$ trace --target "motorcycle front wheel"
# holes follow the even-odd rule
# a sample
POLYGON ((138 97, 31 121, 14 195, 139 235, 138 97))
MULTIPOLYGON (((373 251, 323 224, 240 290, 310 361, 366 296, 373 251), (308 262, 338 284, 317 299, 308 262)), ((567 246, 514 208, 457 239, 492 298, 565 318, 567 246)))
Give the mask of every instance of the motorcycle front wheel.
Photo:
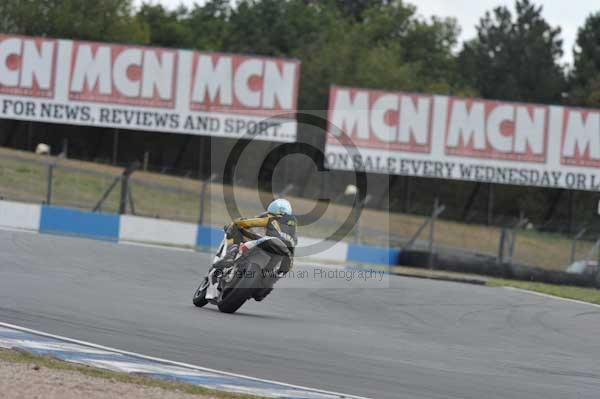
POLYGON ((209 285, 208 282, 208 277, 205 277, 203 281, 196 291, 195 291, 193 299, 193 304, 197 307, 201 307, 205 306, 208 302, 206 298, 206 292, 209 285))

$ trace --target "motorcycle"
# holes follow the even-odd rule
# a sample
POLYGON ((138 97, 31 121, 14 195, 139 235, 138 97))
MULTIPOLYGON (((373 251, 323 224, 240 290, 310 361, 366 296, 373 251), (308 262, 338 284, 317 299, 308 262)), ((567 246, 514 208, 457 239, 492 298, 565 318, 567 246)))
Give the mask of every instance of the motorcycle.
MULTIPOLYGON (((202 307, 209 303, 216 305, 222 313, 235 313, 247 300, 254 299, 260 302, 272 291, 275 283, 290 269, 293 256, 293 248, 289 248, 281 239, 274 237, 263 237, 247 230, 241 229, 243 235, 252 239, 241 243, 237 254, 231 265, 221 269, 213 267, 195 292, 193 298, 193 304, 197 307, 202 307)), ((212 265, 222 260, 227 255, 227 234, 224 238, 214 258, 212 265)))

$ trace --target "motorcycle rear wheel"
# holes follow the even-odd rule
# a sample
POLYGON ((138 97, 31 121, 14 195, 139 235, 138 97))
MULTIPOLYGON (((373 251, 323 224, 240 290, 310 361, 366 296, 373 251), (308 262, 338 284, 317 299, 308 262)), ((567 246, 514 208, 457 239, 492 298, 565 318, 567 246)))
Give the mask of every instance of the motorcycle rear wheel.
POLYGON ((257 281, 260 277, 261 269, 259 265, 251 263, 245 267, 243 274, 241 273, 242 276, 235 285, 224 292, 222 297, 217 306, 221 312, 231 314, 236 312, 247 300, 251 298, 257 286, 257 281))

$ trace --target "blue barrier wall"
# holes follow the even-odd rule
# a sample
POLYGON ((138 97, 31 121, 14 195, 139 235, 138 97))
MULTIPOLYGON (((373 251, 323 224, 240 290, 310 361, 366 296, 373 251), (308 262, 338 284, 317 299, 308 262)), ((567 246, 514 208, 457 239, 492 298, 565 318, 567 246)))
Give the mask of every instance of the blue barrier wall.
POLYGON ((215 248, 219 247, 223 239, 224 235, 223 229, 205 226, 198 226, 197 238, 196 239, 196 244, 198 247, 209 248, 215 248))
POLYGON ((348 248, 347 261, 393 265, 398 265, 401 252, 399 249, 375 247, 350 244, 348 248))
MULTIPOLYGON (((67 208, 48 206, 42 206, 41 211, 39 232, 83 237, 117 242, 119 241, 121 217, 115 214, 97 213, 67 208)), ((339 261, 358 262, 370 264, 376 264, 395 265, 399 264, 401 250, 389 248, 373 247, 362 245, 348 244, 347 254, 339 252, 339 261)), ((222 229, 208 226, 197 226, 196 246, 205 249, 218 247, 222 241, 224 233, 222 229)))
POLYGON ((119 232, 120 216, 111 214, 96 213, 66 208, 47 206, 42 206, 40 222, 40 232, 45 233, 78 236, 110 241, 118 241, 119 237, 119 232))

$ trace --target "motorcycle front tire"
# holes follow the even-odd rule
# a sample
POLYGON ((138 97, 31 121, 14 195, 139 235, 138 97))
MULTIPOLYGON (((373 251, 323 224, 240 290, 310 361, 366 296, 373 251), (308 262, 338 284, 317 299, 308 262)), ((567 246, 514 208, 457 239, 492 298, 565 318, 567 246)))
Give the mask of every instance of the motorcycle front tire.
POLYGON ((205 277, 203 281, 196 291, 195 292, 193 299, 193 304, 197 307, 201 307, 205 306, 208 302, 206 298, 206 294, 208 286, 208 277, 205 277))

